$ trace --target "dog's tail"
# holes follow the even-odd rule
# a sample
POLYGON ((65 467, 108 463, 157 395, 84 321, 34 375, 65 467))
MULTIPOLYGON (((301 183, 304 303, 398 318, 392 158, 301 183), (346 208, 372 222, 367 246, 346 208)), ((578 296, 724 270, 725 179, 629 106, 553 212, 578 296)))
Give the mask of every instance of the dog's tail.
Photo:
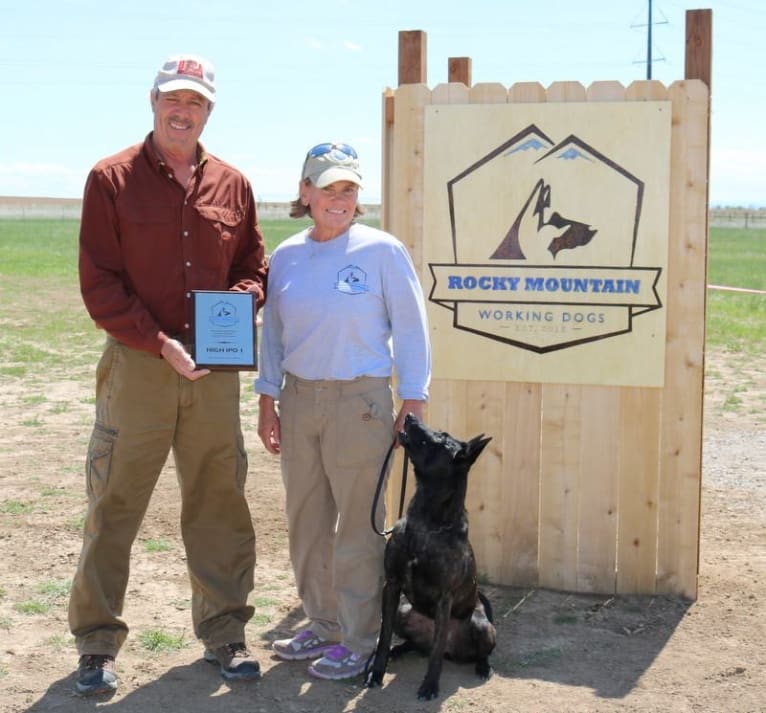
POLYGON ((478 596, 484 607, 487 618, 490 623, 494 623, 493 610, 491 604, 489 600, 483 592, 479 591, 478 596))

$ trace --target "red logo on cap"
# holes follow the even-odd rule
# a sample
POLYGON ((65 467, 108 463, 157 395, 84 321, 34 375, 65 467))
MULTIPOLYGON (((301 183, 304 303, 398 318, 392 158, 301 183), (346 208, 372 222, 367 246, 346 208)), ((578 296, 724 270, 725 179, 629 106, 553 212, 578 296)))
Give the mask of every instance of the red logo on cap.
POLYGON ((194 60, 180 60, 178 66, 177 74, 182 75, 190 75, 203 80, 203 69, 201 64, 194 60))

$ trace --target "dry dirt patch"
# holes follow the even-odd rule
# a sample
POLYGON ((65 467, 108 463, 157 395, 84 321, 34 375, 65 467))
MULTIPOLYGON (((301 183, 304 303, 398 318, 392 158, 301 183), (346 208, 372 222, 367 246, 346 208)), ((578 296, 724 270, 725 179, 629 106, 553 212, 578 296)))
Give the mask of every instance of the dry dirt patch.
POLYGON ((281 663, 271 656, 269 642, 289 632, 303 620, 287 559, 281 482, 277 462, 258 445, 255 433, 255 398, 246 390, 243 409, 250 460, 248 491, 257 531, 257 587, 251 599, 258 613, 248 627, 248 637, 262 664, 263 679, 253 684, 228 685, 201 658, 201 649, 190 632, 189 595, 183 551, 178 534, 178 496, 172 464, 165 468, 134 549, 126 612, 132 633, 117 662, 122 682, 116 696, 104 702, 80 699, 71 694, 76 656, 66 622, 66 586, 76 566, 84 505, 82 463, 92 418, 92 367, 62 368, 22 380, 0 376, 0 504, 0 712, 113 710, 128 713, 168 710, 221 713, 369 711, 373 713, 416 711, 719 711, 766 711, 766 517, 765 360, 747 365, 724 353, 707 357, 707 383, 700 586, 696 603, 665 597, 605 597, 507 587, 489 587, 499 631, 494 678, 482 685, 468 666, 445 665, 440 699, 420 704, 415 694, 426 663, 415 655, 390 664, 384 688, 367 691, 357 682, 315 682, 306 675, 304 663, 281 663), (142 634, 163 631, 183 642, 177 651, 151 653, 141 643, 142 634))

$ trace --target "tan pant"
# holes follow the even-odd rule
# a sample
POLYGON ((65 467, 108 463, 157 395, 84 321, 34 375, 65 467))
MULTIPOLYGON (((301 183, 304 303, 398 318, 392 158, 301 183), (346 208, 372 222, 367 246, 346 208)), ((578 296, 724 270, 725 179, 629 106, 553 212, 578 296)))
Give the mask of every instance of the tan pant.
MULTIPOLYGON (((305 381, 288 374, 280 399, 282 473, 285 486, 290 554, 299 595, 313 631, 326 639, 340 641, 351 650, 364 655, 373 651, 380 626, 384 539, 372 530, 370 514, 378 477, 393 436, 393 404, 389 379, 365 377, 350 381, 305 381)), ((377 524, 384 522, 384 504, 381 496, 376 517, 377 524)))
POLYGON ((195 635, 209 647, 245 640, 244 628, 254 611, 246 602, 253 585, 255 558, 255 536, 244 492, 247 464, 239 416, 239 375, 235 372, 214 372, 193 383, 179 376, 164 360, 120 344, 109 338, 97 368, 96 399, 96 421, 88 450, 86 468, 88 506, 82 551, 71 591, 68 620, 80 654, 107 654, 116 656, 127 635, 129 627, 120 619, 128 580, 130 552, 159 475, 172 448, 174 454, 182 503, 181 528, 192 592, 192 618, 195 635))

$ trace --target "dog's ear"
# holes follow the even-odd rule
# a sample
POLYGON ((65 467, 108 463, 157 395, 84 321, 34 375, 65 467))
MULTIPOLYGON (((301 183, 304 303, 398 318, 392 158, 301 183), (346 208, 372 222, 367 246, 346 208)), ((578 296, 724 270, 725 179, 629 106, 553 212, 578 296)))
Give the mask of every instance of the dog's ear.
POLYGON ((460 459, 470 465, 475 461, 482 452, 486 446, 492 439, 491 437, 485 437, 483 433, 466 442, 462 450, 461 448, 460 459))

